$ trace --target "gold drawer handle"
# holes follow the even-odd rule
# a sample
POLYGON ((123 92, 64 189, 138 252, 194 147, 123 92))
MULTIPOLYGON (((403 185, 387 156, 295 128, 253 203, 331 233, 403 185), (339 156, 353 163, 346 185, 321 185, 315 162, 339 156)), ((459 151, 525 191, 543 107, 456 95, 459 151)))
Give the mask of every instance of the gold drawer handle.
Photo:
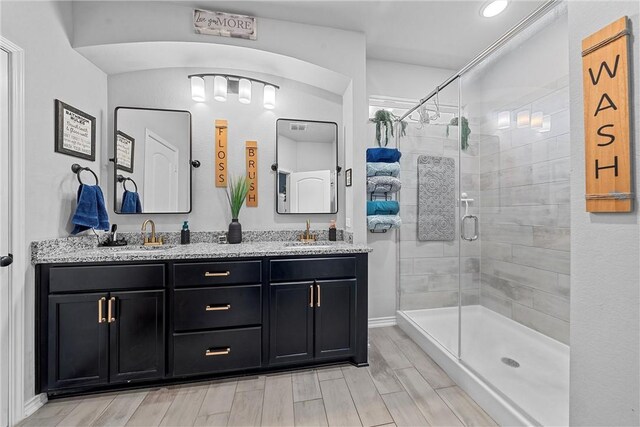
POLYGON ((103 297, 98 300, 98 323, 102 323, 106 322, 106 319, 103 314, 103 305, 106 300, 106 297, 103 297))
POLYGON ((212 350, 210 349, 206 350, 205 355, 206 356, 215 356, 228 355, 230 352, 230 347, 228 347, 222 350, 212 350))
POLYGON ((114 309, 113 305, 115 305, 116 301, 116 297, 111 297, 108 301, 108 322, 111 323, 116 321, 116 319, 114 315, 113 314, 114 309))
POLYGON ((317 303, 316 307, 320 307, 321 305, 321 287, 318 283, 317 286, 317 303))
POLYGON ((206 307, 206 311, 221 311, 230 310, 231 306, 230 304, 225 304, 227 305, 207 305, 206 307))
POLYGON ((225 277, 230 276, 230 271, 225 271, 227 272, 205 272, 205 277, 225 277))

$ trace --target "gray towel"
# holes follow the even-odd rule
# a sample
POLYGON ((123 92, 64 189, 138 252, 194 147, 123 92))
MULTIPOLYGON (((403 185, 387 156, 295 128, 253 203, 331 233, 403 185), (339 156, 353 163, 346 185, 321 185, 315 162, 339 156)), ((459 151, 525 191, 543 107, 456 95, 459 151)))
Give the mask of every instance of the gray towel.
POLYGON ((422 155, 418 157, 418 241, 454 241, 456 228, 455 217, 455 203, 456 199, 455 178, 455 162, 453 158, 422 155))

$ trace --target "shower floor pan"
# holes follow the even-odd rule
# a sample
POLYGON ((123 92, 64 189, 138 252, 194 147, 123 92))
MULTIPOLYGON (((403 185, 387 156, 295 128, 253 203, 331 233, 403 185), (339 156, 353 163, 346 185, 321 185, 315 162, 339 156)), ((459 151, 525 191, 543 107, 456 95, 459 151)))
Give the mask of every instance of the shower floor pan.
POLYGON ((565 426, 569 424, 569 346, 561 343, 482 306, 475 305, 462 307, 462 343, 461 360, 454 356, 458 351, 458 307, 419 310, 399 311, 397 317, 398 325, 417 343, 466 391, 501 425, 528 425, 565 426))

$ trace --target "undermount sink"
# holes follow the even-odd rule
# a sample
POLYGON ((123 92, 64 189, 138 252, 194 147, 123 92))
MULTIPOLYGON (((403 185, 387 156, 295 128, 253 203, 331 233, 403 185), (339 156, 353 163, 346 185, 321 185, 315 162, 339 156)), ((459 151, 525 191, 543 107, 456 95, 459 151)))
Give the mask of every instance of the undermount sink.
POLYGON ((156 252, 168 250, 176 246, 174 245, 148 246, 137 245, 132 246, 110 247, 104 248, 119 254, 139 254, 151 252, 156 252))
POLYGON ((296 249, 319 248, 330 248, 335 246, 329 243, 319 242, 306 243, 300 242, 292 242, 290 243, 286 243, 285 246, 291 249, 296 249))

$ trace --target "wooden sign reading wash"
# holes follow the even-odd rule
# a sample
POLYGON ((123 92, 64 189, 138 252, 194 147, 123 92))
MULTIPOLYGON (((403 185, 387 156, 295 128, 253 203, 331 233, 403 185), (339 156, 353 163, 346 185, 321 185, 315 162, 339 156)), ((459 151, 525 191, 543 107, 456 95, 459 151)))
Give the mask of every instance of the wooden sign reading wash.
POLYGON ((257 141, 246 141, 246 163, 247 181, 249 189, 246 199, 246 207, 258 207, 258 150, 257 141))
POLYGON ((227 120, 215 120, 215 187, 227 187, 227 120))
POLYGON ((584 39, 582 43, 585 131, 586 191, 586 212, 628 212, 632 210, 630 136, 628 44, 629 32, 627 24, 627 17, 623 17, 597 32, 584 39))

